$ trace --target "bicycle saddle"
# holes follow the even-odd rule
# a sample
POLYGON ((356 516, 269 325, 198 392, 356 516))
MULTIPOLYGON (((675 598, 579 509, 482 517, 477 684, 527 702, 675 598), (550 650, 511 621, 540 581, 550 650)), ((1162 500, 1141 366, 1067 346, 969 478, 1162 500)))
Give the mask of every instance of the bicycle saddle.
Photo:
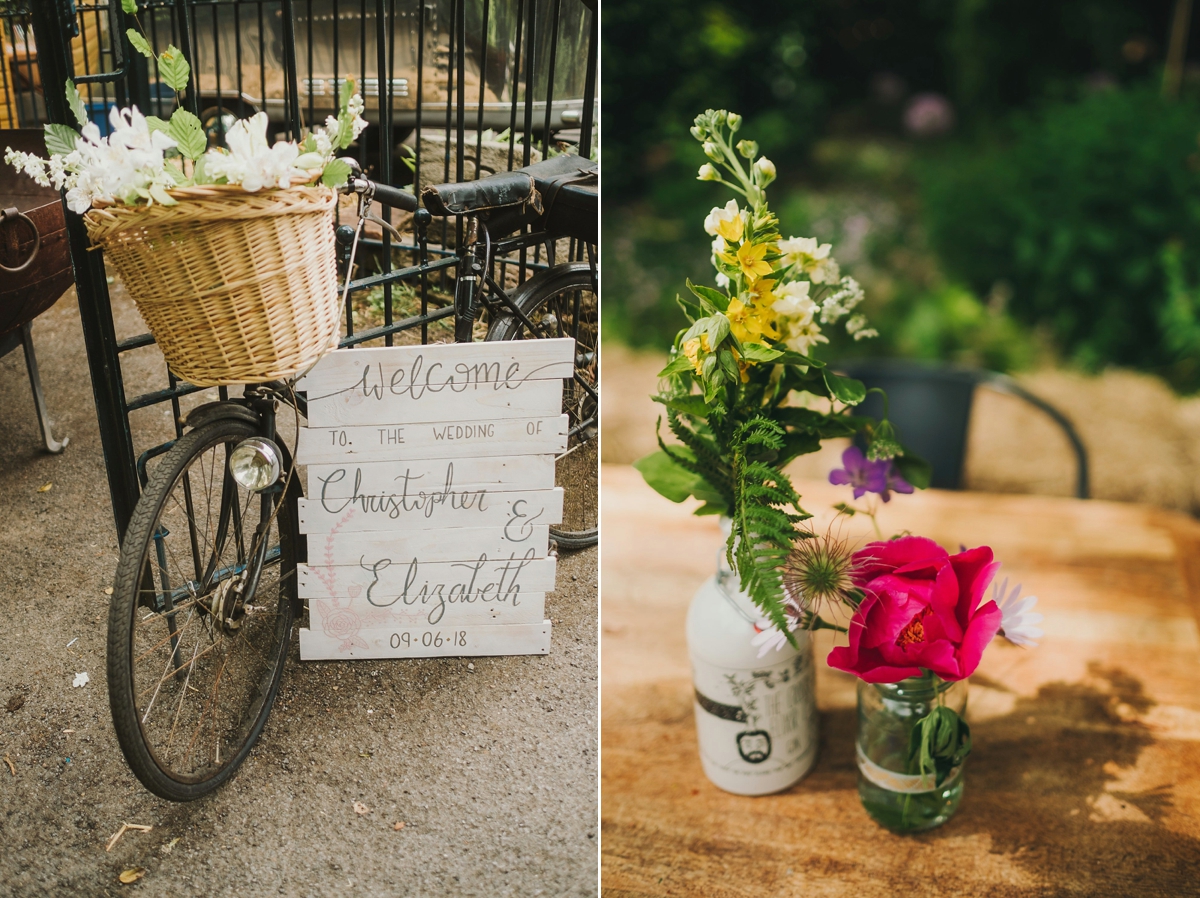
POLYGON ((595 243, 598 235, 597 210, 598 165, 594 162, 574 155, 562 155, 510 172, 500 173, 476 181, 429 186, 421 190, 424 208, 436 215, 476 214, 485 220, 494 234, 509 234, 524 225, 535 225, 554 236, 568 236, 595 243))

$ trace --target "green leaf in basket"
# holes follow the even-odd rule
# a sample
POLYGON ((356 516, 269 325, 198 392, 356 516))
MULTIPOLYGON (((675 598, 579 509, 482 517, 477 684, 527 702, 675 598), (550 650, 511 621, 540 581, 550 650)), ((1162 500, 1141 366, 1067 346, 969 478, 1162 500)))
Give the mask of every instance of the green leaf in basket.
POLYGON ((140 32, 133 28, 128 28, 126 35, 133 49, 140 53, 147 58, 153 58, 154 54, 146 38, 140 32))
POLYGON ((197 185, 204 185, 213 183, 213 179, 206 173, 206 156, 201 156, 195 163, 192 179, 193 183, 197 185))
POLYGON ((339 92, 339 110, 337 118, 338 124, 337 130, 329 135, 331 141, 336 149, 346 149, 352 144, 355 138, 354 129, 355 116, 349 112, 348 105, 355 88, 355 82, 351 79, 344 79, 339 92))
POLYGON ((330 187, 339 187, 345 185, 351 174, 351 168, 346 162, 340 159, 333 159, 325 168, 321 179, 321 183, 330 187))
POLYGON ((65 95, 70 109, 81 128, 88 122, 87 111, 72 79, 67 79, 65 85, 65 95))
POLYGON ((169 122, 159 117, 151 115, 146 115, 145 118, 148 129, 152 132, 157 131, 167 132, 169 128, 169 122))
POLYGON ((182 154, 191 160, 195 160, 204 154, 207 148, 207 138, 199 119, 186 109, 179 107, 172 114, 167 131, 168 135, 175 140, 182 154))
POLYGON ((75 130, 64 124, 46 124, 44 128, 45 132, 45 141, 47 152, 53 155, 67 155, 75 150, 79 135, 75 130))
POLYGON ((131 15, 136 15, 137 11, 137 4, 136 0, 121 0, 121 6, 124 13, 131 15))
POLYGON ((177 204, 177 200, 171 197, 163 187, 156 184, 148 187, 149 195, 154 201, 166 206, 177 204))
POLYGON ((333 132, 328 135, 335 150, 345 149, 350 146, 354 139, 353 132, 353 118, 348 112, 344 111, 338 115, 338 128, 333 132))
POLYGON ((174 91, 181 92, 188 87, 191 69, 181 50, 170 44, 167 49, 160 55, 158 61, 160 78, 174 91))

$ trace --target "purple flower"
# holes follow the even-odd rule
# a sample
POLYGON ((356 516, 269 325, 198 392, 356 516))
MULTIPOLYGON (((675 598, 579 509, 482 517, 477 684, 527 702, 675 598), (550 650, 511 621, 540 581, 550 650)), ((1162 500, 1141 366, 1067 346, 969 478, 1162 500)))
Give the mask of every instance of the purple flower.
POLYGON ((891 460, 868 461, 859 447, 851 446, 845 450, 842 456, 843 468, 834 470, 830 473, 829 482, 835 485, 851 485, 854 489, 854 498, 858 499, 868 492, 878 493, 884 503, 890 500, 892 491, 907 494, 912 493, 915 489, 900 474, 891 460))
POLYGON ((881 495, 882 501, 886 502, 890 500, 890 490, 903 494, 910 494, 914 492, 914 487, 901 476, 893 461, 889 460, 886 464, 885 480, 885 488, 881 495))
POLYGON ((887 489, 886 469, 888 462, 868 461, 861 450, 856 446, 849 446, 842 455, 843 468, 834 470, 830 473, 829 482, 835 485, 851 485, 854 489, 854 498, 859 499, 867 492, 884 493, 887 489))

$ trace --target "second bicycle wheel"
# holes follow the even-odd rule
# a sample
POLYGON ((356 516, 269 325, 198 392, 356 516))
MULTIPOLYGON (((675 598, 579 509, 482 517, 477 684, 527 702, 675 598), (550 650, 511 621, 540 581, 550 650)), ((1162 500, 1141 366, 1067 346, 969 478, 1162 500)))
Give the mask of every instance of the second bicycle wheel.
POLYGON ((564 489, 563 522, 550 530, 562 550, 596 545, 598 529, 598 393, 599 389, 598 304, 590 265, 581 261, 542 270, 514 292, 511 299, 533 325, 532 329, 514 313, 501 314, 490 327, 486 341, 542 338, 573 337, 576 341, 574 378, 564 381, 563 408, 569 419, 568 447, 556 462, 556 484, 564 489))
POLYGON ((111 709, 119 743, 132 770, 149 790, 169 800, 188 801, 209 793, 232 777, 260 735, 279 687, 292 621, 296 558, 291 505, 280 492, 255 494, 238 485, 229 471, 228 458, 236 444, 257 432, 248 421, 226 418, 215 421, 185 434, 154 469, 127 529, 115 580, 108 625, 108 683, 111 709))

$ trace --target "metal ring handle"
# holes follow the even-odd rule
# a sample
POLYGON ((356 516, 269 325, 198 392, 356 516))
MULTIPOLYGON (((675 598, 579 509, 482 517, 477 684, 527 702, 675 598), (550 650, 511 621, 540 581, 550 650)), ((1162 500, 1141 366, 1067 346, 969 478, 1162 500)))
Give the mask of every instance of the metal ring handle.
POLYGON ((0 268, 7 272, 16 273, 24 270, 30 266, 38 254, 40 247, 40 233, 35 223, 24 213, 18 211, 14 206, 0 212, 0 225, 20 219, 24 221, 32 231, 34 236, 34 245, 32 251, 26 260, 16 267, 9 267, 0 262, 0 268))

